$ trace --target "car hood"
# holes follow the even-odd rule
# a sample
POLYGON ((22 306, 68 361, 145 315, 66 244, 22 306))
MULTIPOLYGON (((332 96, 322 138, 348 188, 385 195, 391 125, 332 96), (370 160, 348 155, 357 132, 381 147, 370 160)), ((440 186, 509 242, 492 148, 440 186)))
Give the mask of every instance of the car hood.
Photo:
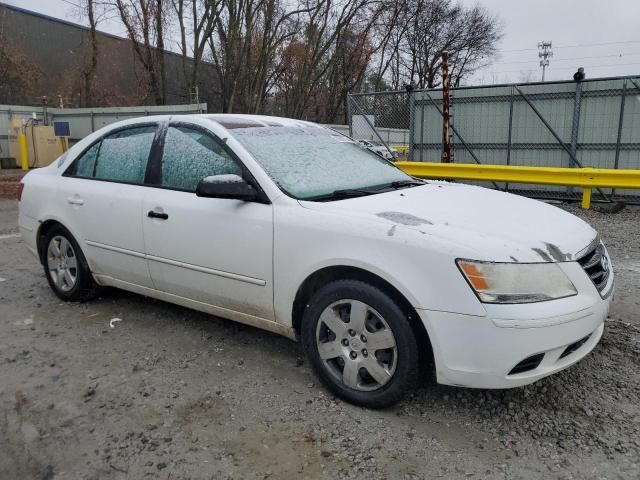
POLYGON ((302 206, 318 211, 349 217, 357 216, 389 224, 387 236, 393 236, 395 229, 399 227, 417 230, 426 235, 424 239, 434 236, 473 251, 474 259, 513 262, 545 262, 574 260, 598 235, 587 223, 563 210, 542 202, 523 197, 485 188, 444 182, 430 182, 423 186, 410 188, 374 195, 330 202, 301 202, 302 206))

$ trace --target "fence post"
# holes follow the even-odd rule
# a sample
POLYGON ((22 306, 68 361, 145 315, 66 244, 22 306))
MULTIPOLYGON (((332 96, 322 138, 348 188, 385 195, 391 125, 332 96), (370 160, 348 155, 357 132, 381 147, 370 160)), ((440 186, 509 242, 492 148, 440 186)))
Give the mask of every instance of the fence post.
POLYGON ((420 151, 420 161, 424 161, 424 155, 425 151, 424 142, 424 125, 425 113, 426 109, 424 104, 422 104, 420 108, 420 146, 421 144, 420 151))
MULTIPOLYGON (((577 139, 579 131, 579 127, 581 108, 581 104, 582 84, 580 81, 576 81, 576 86, 574 100, 574 104, 570 145, 571 156, 575 159, 577 158, 577 139)), ((573 193, 573 187, 567 187, 567 193, 573 193)), ((575 167, 570 158, 569 163, 570 168, 575 167)))
MULTIPOLYGON (((506 164, 508 167, 511 163, 511 157, 512 135, 513 109, 514 109, 514 96, 513 87, 511 87, 510 92, 509 118, 508 125, 508 138, 507 149, 506 164)), ((505 191, 508 191, 509 187, 509 182, 505 182, 505 191)))
POLYGON ((451 163, 451 148, 449 135, 450 121, 449 81, 448 66, 448 52, 442 52, 442 96, 443 106, 442 111, 443 113, 442 118, 443 122, 442 135, 442 146, 441 163, 451 163))
POLYGON ((411 89, 407 89, 407 100, 409 115, 409 150, 407 154, 408 156, 407 160, 415 161, 415 150, 414 146, 415 140, 415 99, 411 89))
MULTIPOLYGON (((576 83, 576 88, 574 100, 574 106, 572 124, 571 138, 570 143, 570 147, 573 158, 577 158, 577 139, 579 131, 579 127, 581 108, 582 84, 579 80, 576 83)), ((569 167, 574 167, 573 162, 569 162, 569 167)))
MULTIPOLYGON (((623 82, 620 104, 619 117, 616 144, 614 163, 614 169, 619 169, 619 159, 621 139, 622 130, 624 118, 625 105, 626 99, 626 90, 627 82, 625 79, 623 82)), ((613 189, 612 192, 612 196, 615 196, 617 190, 613 189)))
POLYGON ((351 105, 352 97, 350 93, 348 93, 347 96, 347 117, 349 132, 349 137, 353 137, 352 119, 351 110, 351 105))
POLYGON ((581 205, 583 209, 588 209, 590 208, 592 192, 592 188, 590 187, 584 187, 583 190, 582 200, 581 205))

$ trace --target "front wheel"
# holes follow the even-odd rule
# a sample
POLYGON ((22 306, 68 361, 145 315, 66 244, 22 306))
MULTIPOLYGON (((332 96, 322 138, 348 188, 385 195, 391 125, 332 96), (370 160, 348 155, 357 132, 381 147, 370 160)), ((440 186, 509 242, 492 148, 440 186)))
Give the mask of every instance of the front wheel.
POLYGON ((318 291, 309 302, 303 317, 301 333, 303 344, 311 365, 323 383, 340 397, 352 403, 371 408, 380 408, 392 405, 399 401, 416 379, 419 359, 415 336, 406 315, 391 297, 379 289, 361 281, 341 280, 330 283, 318 291))

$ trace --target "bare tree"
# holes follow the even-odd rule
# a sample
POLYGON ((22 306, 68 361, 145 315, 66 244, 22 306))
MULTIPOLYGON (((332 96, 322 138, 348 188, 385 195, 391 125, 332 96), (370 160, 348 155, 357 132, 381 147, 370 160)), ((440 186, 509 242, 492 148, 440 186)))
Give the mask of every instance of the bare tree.
POLYGON ((281 0, 221 0, 218 7, 215 23, 208 38, 209 54, 220 80, 220 90, 223 111, 228 112, 236 111, 259 112, 264 111, 267 92, 274 83, 274 74, 278 69, 278 52, 286 41, 296 34, 300 24, 299 18, 302 13, 309 11, 312 7, 297 5, 281 0))
POLYGON ((20 52, 12 42, 0 31, 0 103, 7 104, 21 104, 25 103, 25 99, 35 95, 33 89, 37 72, 35 65, 24 55, 20 52))
POLYGON ((393 88, 400 88, 403 83, 413 83, 419 88, 434 88, 440 84, 441 52, 448 51, 450 60, 450 74, 454 84, 459 84, 461 80, 485 64, 495 55, 498 42, 502 37, 502 28, 497 18, 480 6, 466 8, 449 0, 400 0, 406 3, 397 7, 396 11, 390 10, 388 15, 395 15, 394 27, 383 53, 378 60, 377 76, 376 80, 379 84, 385 76, 390 77, 390 82, 393 88))
MULTIPOLYGON (((346 100, 348 92, 361 89, 368 83, 370 88, 400 88, 403 83, 413 83, 422 88, 438 86, 441 53, 449 52, 451 77, 456 84, 492 58, 501 35, 501 28, 496 18, 480 7, 465 8, 451 0, 100 0, 110 2, 125 26, 136 56, 146 75, 149 95, 158 104, 164 103, 166 96, 166 82, 164 44, 174 28, 181 57, 185 89, 191 90, 200 83, 200 75, 203 68, 214 72, 215 95, 219 95, 221 108, 225 112, 278 113, 292 117, 331 122, 346 118, 346 100)), ((91 61, 85 75, 89 78, 95 71, 95 64, 91 61)), ((95 25, 91 10, 86 10, 90 25, 95 25)), ((97 0, 82 0, 91 6, 97 0)))
POLYGON ((164 57, 165 0, 112 0, 121 20, 127 31, 128 36, 132 43, 133 49, 138 59, 141 63, 147 76, 148 89, 156 105, 164 104, 166 95, 166 77, 164 57))
POLYGON ((108 5, 104 1, 96 0, 79 0, 77 14, 88 22, 89 28, 88 36, 89 38, 89 51, 84 64, 81 68, 82 82, 80 96, 82 106, 94 106, 98 100, 95 94, 95 78, 98 66, 99 56, 98 25, 106 18, 108 5))
POLYGON ((399 70, 397 66, 400 58, 399 53, 399 48, 408 28, 416 13, 411 11, 406 0, 392 0, 381 13, 380 24, 376 32, 377 35, 380 39, 380 45, 377 64, 373 66, 373 86, 374 90, 381 90, 385 80, 384 80, 390 70, 396 74, 391 80, 392 84, 399 85, 400 80, 396 77, 399 70), (396 68, 392 68, 395 61, 396 68))
POLYGON ((346 93, 363 78, 372 50, 369 36, 385 2, 376 0, 318 0, 311 9, 302 15, 304 29, 290 40, 283 53, 285 61, 279 75, 277 97, 286 104, 284 114, 294 117, 308 117, 318 120, 325 120, 328 114, 332 119, 336 116, 337 108, 326 104, 335 100, 322 94, 323 89, 328 90, 339 99, 338 104, 343 103, 346 93), (357 60, 354 65, 349 65, 351 60, 357 60), (352 66, 357 68, 348 73, 352 66), (364 69, 361 61, 365 58, 364 69))
POLYGON ((182 65, 185 82, 189 91, 193 90, 199 83, 200 68, 205 54, 208 39, 212 34, 221 11, 223 0, 170 0, 178 23, 180 39, 179 45, 182 58, 182 65))

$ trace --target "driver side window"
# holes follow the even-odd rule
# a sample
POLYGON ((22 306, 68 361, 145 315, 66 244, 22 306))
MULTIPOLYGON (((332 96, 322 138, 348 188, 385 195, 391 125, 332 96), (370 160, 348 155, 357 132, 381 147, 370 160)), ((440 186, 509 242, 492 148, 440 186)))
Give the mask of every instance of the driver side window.
POLYGON ((194 192, 200 180, 208 176, 231 174, 242 176, 241 168, 225 149, 222 144, 211 136, 196 129, 179 126, 170 126, 166 134, 162 159, 162 176, 161 185, 167 187, 194 192))

